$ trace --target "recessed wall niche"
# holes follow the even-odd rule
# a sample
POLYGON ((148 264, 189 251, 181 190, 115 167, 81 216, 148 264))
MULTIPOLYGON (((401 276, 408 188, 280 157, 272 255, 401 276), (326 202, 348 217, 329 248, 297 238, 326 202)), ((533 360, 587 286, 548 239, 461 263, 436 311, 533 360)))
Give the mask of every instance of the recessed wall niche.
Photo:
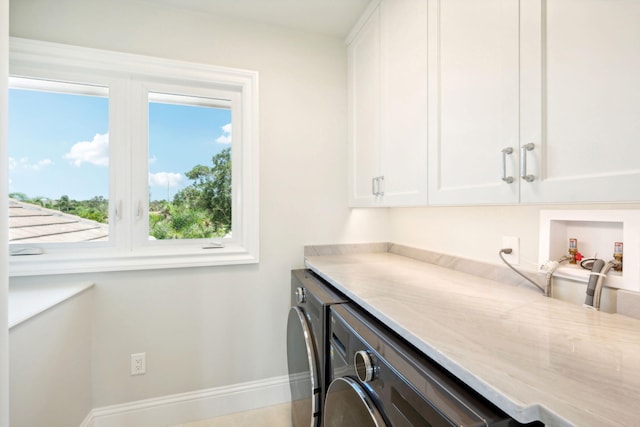
MULTIPOLYGON (((640 288, 640 210, 542 210, 540 216, 539 265, 549 260, 558 260, 569 253, 569 239, 577 239, 577 250, 586 258, 598 258, 607 262, 613 258, 615 242, 623 242, 623 270, 620 272, 612 270, 606 275, 605 286, 639 292, 640 288)), ((563 262, 553 275, 586 283, 591 271, 580 267, 580 263, 574 264, 563 262)))

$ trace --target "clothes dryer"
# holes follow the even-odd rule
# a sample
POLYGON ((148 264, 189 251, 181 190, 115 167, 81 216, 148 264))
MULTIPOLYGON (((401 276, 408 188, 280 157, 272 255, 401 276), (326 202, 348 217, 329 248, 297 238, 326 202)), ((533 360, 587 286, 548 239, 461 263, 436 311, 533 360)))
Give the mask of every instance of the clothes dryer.
POLYGON ((310 271, 301 269, 291 271, 291 308, 289 312, 287 327, 287 355, 292 404, 292 427, 321 427, 322 409, 329 377, 328 336, 328 311, 330 306, 347 302, 344 297, 326 285, 323 280, 310 271))

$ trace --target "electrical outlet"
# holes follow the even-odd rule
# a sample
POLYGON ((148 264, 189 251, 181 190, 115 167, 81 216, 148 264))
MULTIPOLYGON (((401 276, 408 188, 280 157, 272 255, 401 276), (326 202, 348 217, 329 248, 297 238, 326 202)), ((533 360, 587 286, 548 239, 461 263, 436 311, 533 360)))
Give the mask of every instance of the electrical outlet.
POLYGON ((140 375, 145 374, 146 370, 146 353, 137 353, 135 354, 131 354, 131 375, 140 375))
POLYGON ((509 254, 503 253, 503 257, 512 265, 519 265, 520 260, 519 247, 519 238, 512 236, 502 236, 502 245, 501 249, 505 249, 509 248, 513 251, 509 254))

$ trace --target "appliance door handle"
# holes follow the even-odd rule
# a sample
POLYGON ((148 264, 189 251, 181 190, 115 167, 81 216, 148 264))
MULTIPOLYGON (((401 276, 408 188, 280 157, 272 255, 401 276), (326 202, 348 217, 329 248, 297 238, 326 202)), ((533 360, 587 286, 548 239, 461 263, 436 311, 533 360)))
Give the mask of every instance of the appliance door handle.
POLYGON ((511 155, 513 152, 513 148, 511 147, 507 147, 501 150, 502 156, 502 177, 501 179, 507 183, 510 184, 514 182, 514 178, 511 176, 507 176, 506 165, 506 161, 507 155, 511 155))
POLYGON ((521 178, 528 182, 533 182, 535 179, 534 175, 530 174, 527 174, 527 151, 532 151, 535 147, 535 143, 529 143, 522 146, 520 150, 521 150, 521 159, 520 157, 521 165, 521 178))

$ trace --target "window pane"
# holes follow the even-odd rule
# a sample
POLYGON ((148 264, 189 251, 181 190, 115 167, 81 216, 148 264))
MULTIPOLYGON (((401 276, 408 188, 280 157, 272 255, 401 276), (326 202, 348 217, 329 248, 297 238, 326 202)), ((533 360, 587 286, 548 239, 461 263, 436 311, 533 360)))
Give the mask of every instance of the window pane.
POLYGON ((9 95, 9 125, 8 130, 10 218, 9 243, 37 243, 99 241, 108 240, 109 150, 109 112, 108 89, 99 87, 22 79, 12 79, 9 95))
POLYGON ((189 239, 230 237, 232 231, 231 164, 231 112, 230 103, 224 100, 154 93, 150 94, 149 111, 149 230, 150 239, 189 239))

